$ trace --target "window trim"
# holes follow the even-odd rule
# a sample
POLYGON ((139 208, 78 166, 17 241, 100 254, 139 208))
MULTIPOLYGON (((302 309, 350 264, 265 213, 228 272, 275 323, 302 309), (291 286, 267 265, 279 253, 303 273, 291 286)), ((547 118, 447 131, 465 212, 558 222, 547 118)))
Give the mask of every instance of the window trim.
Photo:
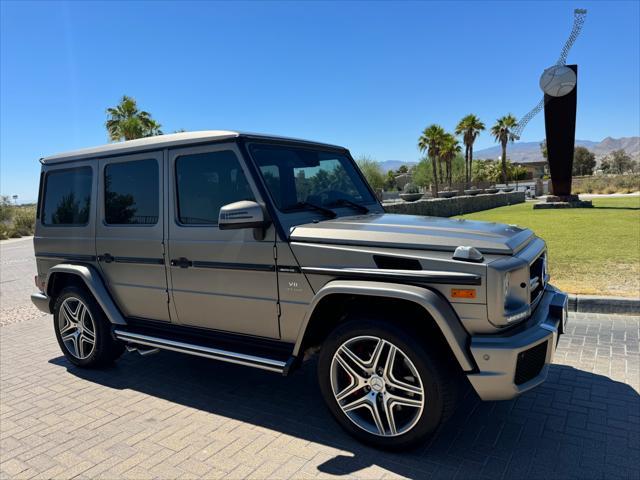
POLYGON ((78 166, 58 169, 56 168, 44 172, 44 181, 42 189, 42 202, 40 208, 39 222, 42 227, 49 228, 83 228, 89 226, 91 222, 91 218, 93 207, 92 203, 93 191, 94 170, 91 165, 82 165, 78 166), (48 179, 51 174, 82 170, 84 169, 88 169, 90 173, 90 186, 89 195, 90 201, 87 222, 83 223, 63 224, 45 223, 46 215, 45 216, 46 197, 48 185, 48 179))
POLYGON ((180 218, 180 196, 178 180, 178 162, 181 157, 205 154, 215 154, 223 152, 229 152, 233 154, 237 162, 240 169, 247 180, 247 184, 254 197, 254 201, 259 202, 247 174, 240 155, 233 148, 225 148, 223 149, 209 150, 196 153, 194 152, 189 152, 179 153, 173 157, 174 196, 175 198, 175 209, 174 220, 177 225, 184 228, 195 227, 206 227, 219 229, 219 212, 215 223, 183 223, 180 218))
POLYGON ((152 156, 150 157, 120 161, 106 162, 102 170, 102 174, 101 178, 102 184, 100 185, 102 193, 102 203, 101 207, 102 215, 101 221, 104 227, 143 227, 152 228, 157 226, 161 220, 162 210, 162 190, 164 186, 162 179, 160 160, 157 158, 152 156), (157 192, 158 196, 157 200, 158 212, 156 222, 152 224, 140 223, 111 223, 107 222, 106 213, 107 215, 106 203, 107 199, 106 194, 106 169, 110 166, 143 161, 147 161, 151 160, 155 161, 157 169, 157 184, 158 188, 157 192))

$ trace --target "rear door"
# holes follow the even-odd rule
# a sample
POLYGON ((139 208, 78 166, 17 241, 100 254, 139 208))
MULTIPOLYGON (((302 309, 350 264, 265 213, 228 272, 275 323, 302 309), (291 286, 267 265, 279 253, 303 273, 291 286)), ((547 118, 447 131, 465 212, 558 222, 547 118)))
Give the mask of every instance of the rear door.
POLYGON ((139 154, 99 160, 98 220, 96 224, 96 250, 100 267, 115 301, 125 316, 160 321, 170 321, 164 251, 163 151, 139 154))

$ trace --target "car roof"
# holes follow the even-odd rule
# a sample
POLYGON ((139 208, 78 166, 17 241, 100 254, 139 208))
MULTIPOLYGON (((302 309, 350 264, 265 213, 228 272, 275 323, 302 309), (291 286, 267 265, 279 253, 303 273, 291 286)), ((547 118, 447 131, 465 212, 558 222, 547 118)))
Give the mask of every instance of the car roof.
POLYGON ((156 149, 212 142, 216 142, 241 138, 264 140, 284 141, 326 147, 334 149, 344 149, 344 147, 311 141, 280 136, 233 131, 223 130, 209 130, 205 131, 182 132, 113 143, 57 154, 41 158, 40 163, 45 164, 52 164, 87 159, 128 154, 156 149))

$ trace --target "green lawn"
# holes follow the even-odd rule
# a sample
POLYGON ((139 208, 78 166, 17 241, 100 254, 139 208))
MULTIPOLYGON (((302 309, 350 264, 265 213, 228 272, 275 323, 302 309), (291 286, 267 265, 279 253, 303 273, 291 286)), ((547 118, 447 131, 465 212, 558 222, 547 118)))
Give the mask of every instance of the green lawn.
POLYGON ((553 284, 568 292, 574 293, 628 296, 640 296, 640 197, 606 198, 593 200, 594 209, 533 210, 532 203, 519 204, 460 216, 468 219, 492 221, 528 227, 548 243, 550 272, 553 284))

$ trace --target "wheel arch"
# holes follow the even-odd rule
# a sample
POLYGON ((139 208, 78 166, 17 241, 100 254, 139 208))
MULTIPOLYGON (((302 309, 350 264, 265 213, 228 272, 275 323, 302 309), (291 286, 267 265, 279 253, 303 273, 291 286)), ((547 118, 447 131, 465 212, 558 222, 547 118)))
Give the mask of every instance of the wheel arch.
POLYGON ((103 311, 109 321, 113 324, 122 325, 127 325, 126 321, 108 292, 101 277, 94 267, 89 265, 73 264, 67 264, 63 263, 53 267, 49 270, 45 291, 50 300, 51 308, 58 294, 65 286, 74 285, 86 288, 93 296, 103 311))
MULTIPOLYGON (((427 319, 438 331, 463 371, 470 371, 474 369, 475 363, 468 352, 469 336, 449 303, 433 291, 422 287, 401 284, 361 281, 338 280, 329 283, 319 290, 309 306, 308 312, 300 327, 294 349, 293 354, 299 356, 329 333, 333 327, 342 321, 348 312, 349 302, 355 300, 364 308, 370 311, 376 311, 376 306, 391 302, 392 305, 397 306, 399 315, 415 313, 427 319), (328 322, 322 322, 325 316, 332 319, 328 322)), ((408 320, 402 317, 402 321, 408 320)))

